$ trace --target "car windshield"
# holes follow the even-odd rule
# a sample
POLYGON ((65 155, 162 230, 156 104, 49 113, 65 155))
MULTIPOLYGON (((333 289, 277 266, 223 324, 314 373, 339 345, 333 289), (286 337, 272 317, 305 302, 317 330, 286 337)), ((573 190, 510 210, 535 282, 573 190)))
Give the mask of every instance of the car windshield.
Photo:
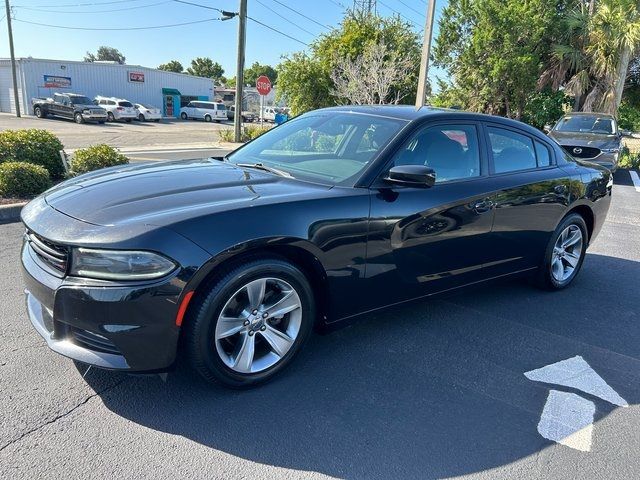
POLYGON ((319 183, 334 185, 351 185, 381 150, 408 122, 402 120, 363 114, 327 112, 323 114, 306 115, 290 121, 264 134, 229 156, 227 161, 237 164, 261 164, 287 173, 294 177, 319 183))
POLYGON ((609 134, 610 135, 615 134, 615 123, 613 119, 609 117, 582 115, 571 116, 569 115, 564 117, 559 121, 554 130, 562 132, 591 133, 609 134))
POLYGON ((72 103, 80 105, 90 105, 95 103, 94 101, 85 96, 71 96, 69 97, 72 103))

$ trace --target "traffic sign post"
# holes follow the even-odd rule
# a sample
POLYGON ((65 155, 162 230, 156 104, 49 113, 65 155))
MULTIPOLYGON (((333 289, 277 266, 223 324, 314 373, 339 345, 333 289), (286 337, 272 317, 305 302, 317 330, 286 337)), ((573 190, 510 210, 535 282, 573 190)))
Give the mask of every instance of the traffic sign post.
POLYGON ((261 97, 260 116, 261 126, 264 119, 264 104, 265 96, 271 92, 272 86, 270 79, 266 75, 262 75, 257 78, 256 83, 256 88, 261 97))

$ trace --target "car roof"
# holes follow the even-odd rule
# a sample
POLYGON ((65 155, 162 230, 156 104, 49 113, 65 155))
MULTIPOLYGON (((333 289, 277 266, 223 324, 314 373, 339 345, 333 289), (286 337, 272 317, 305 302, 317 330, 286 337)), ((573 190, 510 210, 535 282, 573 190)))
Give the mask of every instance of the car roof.
POLYGON ((563 118, 569 116, 594 116, 613 119, 615 118, 613 115, 605 113, 593 112, 569 112, 565 114, 564 113, 563 118))
POLYGON ((453 117, 458 121, 462 120, 490 122, 521 129, 542 138, 547 137, 543 133, 531 126, 513 119, 497 116, 478 113, 455 109, 450 109, 426 106, 418 109, 414 106, 410 105, 369 105, 363 106, 357 105, 349 105, 347 106, 331 107, 309 112, 306 115, 316 112, 347 112, 374 115, 403 120, 410 122, 418 121, 429 118, 438 121, 453 117))

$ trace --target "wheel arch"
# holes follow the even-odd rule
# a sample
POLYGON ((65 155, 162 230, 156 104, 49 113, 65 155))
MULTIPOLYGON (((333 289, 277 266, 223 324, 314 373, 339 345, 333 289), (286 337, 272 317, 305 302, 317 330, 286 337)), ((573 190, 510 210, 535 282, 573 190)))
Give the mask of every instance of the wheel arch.
POLYGON ((198 300, 204 296, 213 282, 237 265, 252 259, 268 257, 282 259, 299 268, 308 280, 313 291, 317 314, 314 324, 317 328, 326 320, 329 302, 329 293, 326 271, 318 256, 317 248, 308 242, 297 239, 264 239, 234 246, 215 256, 198 270, 184 288, 181 297, 192 290, 194 293, 185 314, 185 321, 189 321, 189 313, 198 300))
POLYGON ((576 213, 580 215, 584 220, 587 226, 588 240, 592 238, 594 230, 595 224, 595 216, 593 210, 589 206, 584 204, 580 204, 572 207, 563 218, 571 214, 576 213))

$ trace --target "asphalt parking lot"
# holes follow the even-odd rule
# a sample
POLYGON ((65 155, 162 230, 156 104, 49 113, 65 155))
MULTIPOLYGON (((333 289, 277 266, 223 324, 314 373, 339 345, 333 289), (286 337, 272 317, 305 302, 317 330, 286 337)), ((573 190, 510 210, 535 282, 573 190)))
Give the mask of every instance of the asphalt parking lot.
POLYGON ((54 118, 40 119, 30 116, 17 118, 9 114, 0 114, 0 131, 6 129, 15 129, 38 128, 48 130, 59 137, 66 149, 82 148, 99 143, 105 143, 112 146, 122 148, 143 146, 152 148, 165 146, 188 145, 192 147, 210 145, 219 140, 217 132, 221 129, 234 127, 232 122, 212 123, 191 120, 183 121, 179 119, 170 120, 164 119, 160 122, 109 122, 101 125, 90 123, 79 125, 70 120, 54 118))
POLYGON ((162 380, 159 376, 130 376, 85 368, 49 351, 30 325, 24 309, 18 258, 22 231, 20 224, 0 225, 3 280, 0 287, 0 478, 343 478, 348 479, 469 478, 640 479, 640 193, 632 184, 627 171, 617 174, 612 207, 603 231, 590 248, 582 271, 571 288, 557 293, 542 292, 522 280, 494 283, 442 297, 382 311, 329 335, 315 335, 292 367, 276 381, 255 390, 239 392, 203 384, 183 367, 162 380), (589 451, 578 450, 543 438, 537 429, 551 389, 576 394, 596 405, 589 451), (574 387, 562 387, 530 380, 523 373, 579 355, 629 405, 625 409, 574 387))

